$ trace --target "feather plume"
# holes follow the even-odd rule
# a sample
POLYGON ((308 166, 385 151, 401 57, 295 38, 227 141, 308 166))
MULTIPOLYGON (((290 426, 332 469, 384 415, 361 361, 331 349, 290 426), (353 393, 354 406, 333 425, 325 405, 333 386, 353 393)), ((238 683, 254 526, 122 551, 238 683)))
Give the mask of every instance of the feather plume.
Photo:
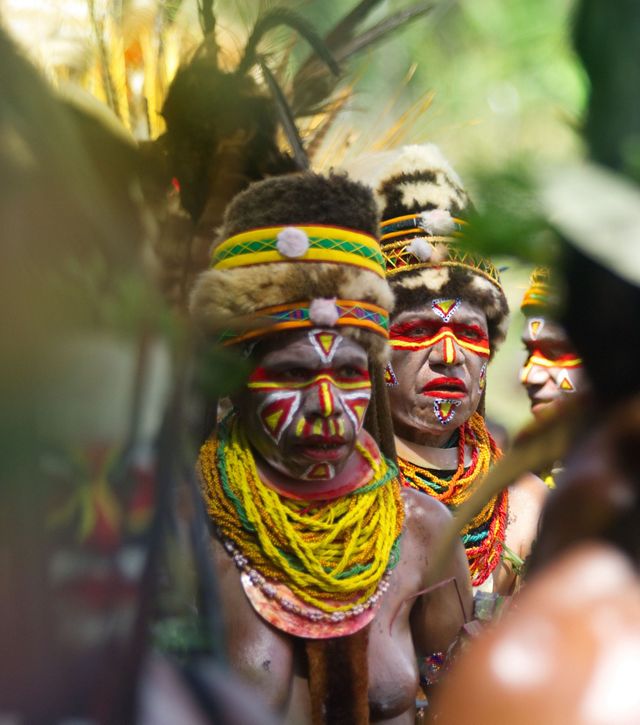
POLYGON ((279 26, 285 25, 293 29, 306 40, 313 49, 318 57, 335 76, 339 75, 340 71, 338 65, 324 43, 311 24, 299 15, 284 8, 274 8, 258 19, 249 38, 242 58, 235 74, 244 75, 257 61, 257 47, 264 35, 271 30, 279 26))
MULTIPOLYGON (((436 6, 435 2, 427 2, 423 1, 387 17, 358 35, 354 35, 355 27, 364 20, 377 3, 370 1, 361 3, 328 33, 327 40, 332 39, 329 48, 338 63, 342 63, 357 53, 373 45, 414 20, 433 10, 436 6)), ((292 83, 293 93, 291 104, 296 115, 303 115, 307 113, 323 99, 329 95, 331 83, 326 71, 316 58, 308 58, 295 75, 292 83)))
POLYGON ((290 145, 296 162, 300 169, 308 169, 310 164, 308 157, 298 131, 295 120, 288 104, 284 93, 280 87, 274 75, 264 60, 260 58, 259 62, 264 78, 272 94, 282 126, 290 145))
POLYGON ((214 0, 198 0, 198 14, 199 20, 204 37, 211 35, 215 32, 216 20, 214 10, 214 0))

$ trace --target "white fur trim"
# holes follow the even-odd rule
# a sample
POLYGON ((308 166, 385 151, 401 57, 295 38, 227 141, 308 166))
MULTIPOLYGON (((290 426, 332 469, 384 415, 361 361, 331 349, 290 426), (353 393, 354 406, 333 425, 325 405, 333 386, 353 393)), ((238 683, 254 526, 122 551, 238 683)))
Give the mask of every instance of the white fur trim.
POLYGON ((485 310, 488 317, 494 318, 499 314, 501 307, 501 300, 503 299, 503 295, 495 284, 480 275, 474 274, 470 284, 471 289, 490 294, 493 301, 492 305, 485 310))
POLYGON ((436 184, 414 183, 403 185, 403 202, 410 205, 414 200, 422 206, 430 204, 443 209, 449 209, 453 200, 463 207, 467 205, 467 199, 455 187, 463 188, 462 181, 438 147, 432 143, 421 145, 409 145, 392 150, 364 155, 345 163, 342 168, 353 179, 371 187, 374 191, 378 205, 382 210, 386 202, 379 192, 380 187, 387 180, 398 175, 427 171, 436 172, 437 178, 436 184))
POLYGON ((450 278, 450 273, 447 267, 421 269, 417 274, 406 275, 400 274, 391 278, 392 285, 408 289, 415 289, 423 286, 436 295, 448 282, 450 278))
POLYGON ((420 145, 407 145, 396 149, 363 155, 355 159, 348 160, 343 167, 350 177, 376 188, 388 177, 404 173, 411 173, 428 169, 444 171, 455 183, 462 187, 462 181, 443 154, 439 147, 434 144, 424 144, 420 145))
POLYGON ((408 208, 416 204, 422 207, 435 206, 440 210, 447 210, 457 204, 463 208, 466 204, 466 199, 451 185, 443 174, 438 174, 436 182, 416 181, 396 184, 402 195, 402 203, 408 208))

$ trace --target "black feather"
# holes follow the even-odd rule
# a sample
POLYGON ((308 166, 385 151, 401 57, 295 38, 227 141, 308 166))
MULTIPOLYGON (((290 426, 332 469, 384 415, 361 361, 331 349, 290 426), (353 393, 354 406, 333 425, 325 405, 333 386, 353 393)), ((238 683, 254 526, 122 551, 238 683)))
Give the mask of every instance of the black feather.
POLYGON ((413 6, 405 9, 381 21, 355 38, 353 38, 340 48, 335 50, 335 56, 340 61, 344 60, 363 49, 372 45, 403 26, 435 9, 437 2, 421 2, 413 6))
POLYGON ((211 34, 215 31, 216 19, 214 11, 214 4, 215 0, 198 0, 198 11, 199 19, 203 34, 205 37, 211 34))
POLYGON ((294 29, 311 45, 319 59, 323 62, 334 75, 339 75, 340 71, 339 66, 312 25, 299 15, 285 8, 274 8, 258 19, 248 40, 243 57, 236 71, 236 75, 244 75, 257 61, 257 46, 266 33, 275 28, 284 25, 294 29))
POLYGON ((358 25, 365 20, 368 16, 383 0, 362 0, 329 31, 325 37, 325 43, 330 50, 339 47, 352 38, 358 25))
POLYGON ((272 72, 264 60, 260 58, 259 62, 264 78, 272 94, 278 113, 281 123, 293 152, 295 161, 301 169, 305 170, 309 168, 310 163, 302 141, 298 132, 294 117, 288 103, 285 95, 272 72))
MULTIPOLYGON (((422 0, 416 4, 382 20, 371 28, 354 37, 353 30, 356 22, 361 22, 374 5, 372 0, 360 4, 330 33, 334 39, 331 43, 330 48, 338 62, 345 61, 356 53, 376 43, 413 20, 436 8, 436 2, 422 0), (341 31, 337 32, 341 23, 345 23, 341 31), (347 23, 349 16, 353 16, 352 22, 347 23), (356 14, 359 10, 362 14, 356 14)), ((291 106, 296 116, 309 114, 329 95, 334 86, 324 67, 313 57, 306 61, 295 75, 293 81, 293 95, 291 106)))

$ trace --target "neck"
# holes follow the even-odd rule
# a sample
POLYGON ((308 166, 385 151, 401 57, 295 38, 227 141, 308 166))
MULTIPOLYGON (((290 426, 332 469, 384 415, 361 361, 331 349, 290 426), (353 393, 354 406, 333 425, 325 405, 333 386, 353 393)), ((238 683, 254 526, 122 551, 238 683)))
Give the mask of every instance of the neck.
POLYGON ((434 449, 441 449, 445 448, 455 433, 460 428, 447 428, 440 432, 428 431, 413 427, 402 422, 394 420, 394 430, 397 437, 409 443, 422 447, 434 449))
MULTIPOLYGON (((257 454, 254 454, 257 468, 262 482, 267 486, 283 496, 300 500, 331 500, 345 495, 369 483, 375 475, 370 463, 355 448, 343 469, 334 477, 330 479, 315 481, 302 481, 296 478, 292 478, 277 470, 257 454)), ((375 441, 363 428, 358 435, 358 442, 366 449, 376 462, 380 461, 380 453, 375 441)))
MULTIPOLYGON (((460 462, 460 454, 459 445, 449 448, 423 445, 408 441, 396 435, 396 443, 397 453, 400 458, 427 469, 443 471, 456 469, 460 462)), ((464 466, 471 466, 473 450, 470 445, 465 445, 464 458, 464 466)))

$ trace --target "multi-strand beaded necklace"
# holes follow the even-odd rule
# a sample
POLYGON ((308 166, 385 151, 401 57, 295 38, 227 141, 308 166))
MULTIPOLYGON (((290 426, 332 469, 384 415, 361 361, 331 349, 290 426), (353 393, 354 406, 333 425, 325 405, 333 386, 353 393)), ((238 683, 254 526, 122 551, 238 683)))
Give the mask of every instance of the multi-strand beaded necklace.
MULTIPOLYGON (((486 474, 491 464, 501 456, 500 451, 488 432, 483 417, 476 413, 459 429, 458 452, 458 465, 453 475, 441 477, 432 471, 400 458, 399 465, 405 485, 422 491, 436 498, 453 511, 468 499, 478 480, 486 474), (469 445, 472 450, 471 464, 465 468, 465 449, 469 445)), ((473 586, 479 586, 486 580, 498 564, 502 554, 507 519, 508 493, 506 489, 490 500, 480 512, 463 528, 461 533, 469 565, 473 586)))
POLYGON ((205 443, 200 451, 199 464, 207 509, 223 543, 236 564, 266 596, 276 600, 284 608, 315 621, 340 621, 346 617, 356 616, 377 603, 387 587, 387 575, 397 562, 404 513, 397 468, 382 456, 378 463, 360 443, 356 448, 372 467, 373 476, 370 482, 344 496, 329 501, 310 501, 287 498, 261 482, 248 441, 237 420, 233 418, 221 424, 218 435, 205 443), (302 604, 313 608, 299 607, 288 600, 282 600, 270 582, 284 583, 302 604))

